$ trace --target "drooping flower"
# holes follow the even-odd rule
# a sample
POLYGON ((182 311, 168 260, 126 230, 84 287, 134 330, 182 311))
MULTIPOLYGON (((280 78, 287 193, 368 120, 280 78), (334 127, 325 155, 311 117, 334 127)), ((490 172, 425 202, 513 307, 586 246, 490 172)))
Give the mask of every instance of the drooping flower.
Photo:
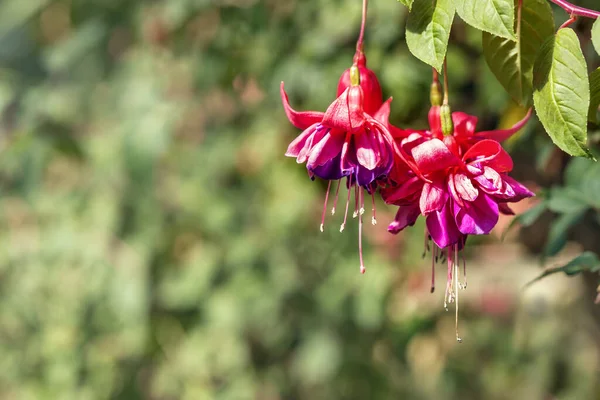
MULTIPOLYGON (((370 194, 374 188, 372 184, 378 179, 388 174, 393 164, 393 138, 388 129, 389 104, 391 99, 383 103, 381 99, 381 90, 376 80, 367 80, 366 90, 362 87, 358 67, 355 65, 351 68, 354 79, 328 108, 325 113, 311 111, 305 112, 297 112, 290 105, 282 81, 281 94, 285 110, 290 122, 303 131, 288 147, 286 155, 297 159, 297 163, 306 163, 310 178, 317 177, 327 180, 336 180, 348 176, 352 183, 364 187, 370 194), (369 113, 366 108, 373 109, 377 105, 377 109, 369 113)), ((363 73, 368 77, 370 73, 363 73)))
POLYGON ((531 191, 508 175, 513 167, 512 159, 497 141, 489 138, 507 139, 524 125, 530 115, 510 129, 485 132, 475 132, 476 118, 463 113, 453 113, 454 127, 450 135, 443 135, 440 119, 440 107, 434 106, 430 111, 430 131, 411 131, 395 138, 397 151, 407 163, 397 162, 388 178, 389 186, 381 191, 386 203, 400 206, 394 220, 387 229, 395 234, 414 223, 421 214, 426 218, 426 251, 431 240, 434 244, 432 255, 432 292, 435 285, 434 265, 437 260, 447 261, 448 269, 445 304, 457 301, 458 289, 467 286, 458 282, 459 255, 469 235, 488 234, 497 223, 500 213, 512 213, 507 204, 534 195, 531 191))
POLYGON ((415 168, 410 169, 398 161, 389 176, 391 186, 381 191, 386 203, 400 206, 395 220, 389 227, 390 232, 395 233, 414 223, 420 214, 426 217, 428 229, 433 241, 442 249, 465 241, 463 235, 489 233, 496 224, 499 212, 512 213, 506 203, 515 202, 534 194, 508 175, 513 165, 510 157, 497 141, 489 138, 506 139, 519 130, 527 121, 529 114, 511 129, 482 132, 475 132, 476 117, 463 113, 453 113, 454 131, 452 135, 443 136, 439 122, 439 107, 433 106, 430 112, 430 131, 410 131, 406 137, 395 137, 398 151, 415 168))

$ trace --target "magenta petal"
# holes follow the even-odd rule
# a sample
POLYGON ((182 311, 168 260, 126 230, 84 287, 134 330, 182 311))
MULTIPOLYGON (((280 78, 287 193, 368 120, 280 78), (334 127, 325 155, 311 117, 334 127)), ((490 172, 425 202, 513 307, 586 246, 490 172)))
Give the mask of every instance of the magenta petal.
POLYGON ((425 216, 432 212, 441 210, 444 206, 448 199, 448 195, 447 191, 443 188, 441 184, 433 182, 435 183, 425 183, 422 190, 419 204, 421 211, 425 216))
POLYGON ((354 135, 355 140, 357 161, 367 169, 372 170, 376 168, 380 161, 380 155, 378 149, 379 147, 373 131, 368 129, 354 135))
POLYGON ((454 126, 455 134, 459 136, 471 136, 475 133, 475 129, 477 124, 477 117, 461 112, 455 112, 451 114, 454 126))
POLYGON ((514 197, 510 198, 508 201, 512 202, 516 202, 526 198, 535 196, 535 194, 528 189, 523 185, 514 179, 507 175, 503 175, 502 177, 505 183, 511 187, 514 193, 514 197))
POLYGON ((499 143, 493 140, 489 140, 485 139, 476 143, 464 154, 463 159, 466 163, 475 162, 492 168, 498 172, 508 172, 512 170, 513 166, 513 161, 509 154, 503 149, 499 143))
POLYGON ((465 201, 474 201, 477 197, 479 193, 478 189, 474 187, 470 179, 466 175, 461 173, 457 173, 454 177, 454 183, 457 194, 465 201))
POLYGON ((422 189, 423 185, 423 181, 417 177, 412 177, 404 182, 400 185, 398 187, 386 189, 384 192, 384 201, 388 204, 395 204, 404 200, 412 199, 415 194, 422 189))
POLYGON ((280 93, 285 111, 288 118, 291 123, 295 126, 300 129, 305 129, 310 126, 322 121, 324 114, 325 113, 312 111, 302 112, 297 112, 290 106, 288 97, 284 89, 284 82, 281 82, 280 89, 280 93))
POLYGON ((450 201, 446 206, 442 208, 442 210, 429 214, 426 219, 426 224, 429 234, 438 247, 444 248, 457 243, 462 236, 457 227, 451 211, 450 201))
POLYGON ((515 212, 505 203, 500 203, 498 204, 499 208, 499 212, 505 215, 515 215, 515 212))
POLYGON ((466 234, 488 234, 498 222, 499 214, 499 208, 497 203, 487 194, 481 193, 474 202, 465 202, 464 207, 454 203, 454 214, 457 226, 461 233, 466 234))
POLYGON ((396 234, 405 228, 405 227, 414 225, 420 213, 419 207, 415 205, 410 206, 403 206, 399 207, 394 220, 388 227, 388 231, 393 234, 396 234))
POLYGON ((336 132, 329 130, 324 136, 311 150, 307 165, 311 168, 323 165, 334 158, 341 153, 342 147, 344 143, 345 135, 343 132, 336 132))
POLYGON ((302 132, 298 137, 291 142, 285 154, 286 156, 291 157, 297 157, 301 151, 305 146, 309 138, 318 128, 318 124, 313 124, 302 132))
POLYGON ((425 175, 432 172, 446 169, 448 167, 460 165, 460 161, 447 147, 440 139, 432 139, 430 140, 418 145, 412 149, 412 155, 420 172, 425 175))

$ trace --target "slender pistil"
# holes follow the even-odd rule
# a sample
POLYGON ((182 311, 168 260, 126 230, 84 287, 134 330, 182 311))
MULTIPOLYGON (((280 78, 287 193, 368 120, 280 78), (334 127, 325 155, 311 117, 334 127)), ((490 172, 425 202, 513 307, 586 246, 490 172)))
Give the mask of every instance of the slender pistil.
POLYGON ((340 188, 341 183, 341 179, 339 179, 338 182, 336 190, 334 202, 331 212, 332 215, 335 215, 336 208, 337 206, 338 196, 340 188))
POLYGON ((340 227, 340 232, 343 232, 344 229, 347 221, 347 217, 348 213, 350 198, 352 187, 350 187, 352 186, 348 187, 348 192, 345 210, 344 218, 343 222, 340 227))
MULTIPOLYGON (((363 274, 366 272, 366 268, 365 268, 363 260, 362 241, 362 232, 363 218, 362 213, 360 213, 359 218, 359 238, 358 236, 359 244, 359 249, 360 269, 360 273, 363 274)), ((363 190, 359 189, 357 189, 359 193, 358 195, 359 197, 359 201, 361 208, 364 208, 364 195, 363 190)))
POLYGON ((325 199, 323 207, 321 223, 320 227, 320 231, 323 232, 324 230, 324 224, 325 216, 327 208, 329 194, 331 186, 331 181, 329 181, 328 186, 326 193, 325 199))

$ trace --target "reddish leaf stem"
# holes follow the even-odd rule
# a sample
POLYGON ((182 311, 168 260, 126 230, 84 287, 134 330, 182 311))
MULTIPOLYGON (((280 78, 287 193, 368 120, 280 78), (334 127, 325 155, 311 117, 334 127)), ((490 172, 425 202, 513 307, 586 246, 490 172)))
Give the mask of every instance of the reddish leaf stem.
POLYGON ((600 17, 600 12, 588 9, 574 5, 565 0, 549 0, 553 3, 557 5, 562 8, 572 16, 570 17, 578 16, 596 19, 600 17))

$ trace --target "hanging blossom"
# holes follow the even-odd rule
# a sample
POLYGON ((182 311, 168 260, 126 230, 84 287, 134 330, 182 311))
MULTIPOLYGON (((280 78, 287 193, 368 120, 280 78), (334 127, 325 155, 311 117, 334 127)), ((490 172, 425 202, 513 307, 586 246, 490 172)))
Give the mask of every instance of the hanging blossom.
POLYGON ((427 252, 431 240, 435 245, 432 252, 432 273, 431 292, 435 286, 434 266, 437 260, 447 261, 448 267, 447 282, 444 306, 458 300, 458 289, 466 286, 466 270, 465 265, 465 283, 458 282, 459 255, 469 235, 488 234, 498 222, 499 213, 514 214, 507 204, 532 196, 532 192, 507 174, 513 169, 513 162, 509 154, 503 149, 498 140, 505 140, 525 125, 531 113, 510 129, 481 132, 475 132, 477 118, 457 111, 451 115, 450 129, 444 129, 444 112, 450 116, 449 108, 444 111, 442 106, 433 106, 429 113, 430 130, 424 131, 405 131, 395 137, 398 154, 395 165, 388 178, 389 186, 381 190, 386 203, 400 206, 394 220, 388 227, 389 232, 396 234, 408 226, 412 226, 421 214, 426 220, 425 244, 427 252))
POLYGON ((355 205, 353 217, 359 217, 359 252, 361 273, 365 272, 362 254, 362 214, 364 213, 365 191, 372 196, 372 225, 376 223, 374 194, 380 181, 386 178, 392 169, 396 152, 393 133, 400 135, 400 130, 388 122, 391 98, 383 102, 380 84, 374 72, 367 68, 365 56, 363 52, 363 41, 367 2, 364 0, 362 25, 352 66, 342 74, 338 84, 337 97, 325 112, 312 111, 298 112, 291 107, 282 81, 280 90, 284 108, 289 121, 296 127, 304 131, 288 146, 286 156, 295 157, 298 163, 305 163, 310 179, 320 178, 329 181, 324 204, 320 228, 323 232, 328 199, 332 181, 338 181, 332 213, 335 213, 341 180, 345 178, 348 192, 344 217, 340 232, 345 228, 352 189, 354 188, 355 205))

